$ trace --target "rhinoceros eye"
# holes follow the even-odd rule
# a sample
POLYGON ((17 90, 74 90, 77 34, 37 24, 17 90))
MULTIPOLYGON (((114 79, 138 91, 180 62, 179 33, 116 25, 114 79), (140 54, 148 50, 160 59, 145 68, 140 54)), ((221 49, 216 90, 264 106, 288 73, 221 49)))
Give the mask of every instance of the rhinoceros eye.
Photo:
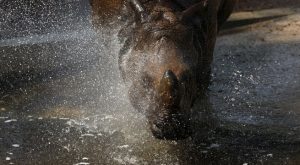
POLYGON ((142 80, 143 87, 148 88, 153 85, 152 82, 153 82, 152 79, 148 74, 144 73, 141 77, 141 82, 142 80))

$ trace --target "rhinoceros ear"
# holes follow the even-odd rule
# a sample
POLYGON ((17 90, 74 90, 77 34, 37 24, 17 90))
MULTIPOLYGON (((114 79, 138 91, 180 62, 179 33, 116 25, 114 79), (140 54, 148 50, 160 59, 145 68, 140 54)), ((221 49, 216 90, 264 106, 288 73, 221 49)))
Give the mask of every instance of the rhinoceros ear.
POLYGON ((205 1, 202 1, 191 6, 183 11, 182 10, 181 19, 183 21, 185 21, 190 20, 188 19, 194 16, 196 15, 194 14, 200 13, 200 14, 204 13, 205 10, 207 6, 208 2, 208 0, 203 0, 205 1))
POLYGON ((138 14, 140 18, 140 19, 143 23, 146 19, 148 15, 146 10, 142 3, 138 0, 129 0, 130 3, 134 9, 138 14))

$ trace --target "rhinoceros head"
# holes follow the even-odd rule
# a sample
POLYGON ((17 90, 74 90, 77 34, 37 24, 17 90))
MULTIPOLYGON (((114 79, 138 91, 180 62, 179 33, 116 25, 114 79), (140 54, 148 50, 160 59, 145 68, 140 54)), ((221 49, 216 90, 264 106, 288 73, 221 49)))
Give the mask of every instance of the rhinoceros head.
POLYGON ((121 52, 119 64, 122 75, 126 83, 130 85, 129 92, 129 97, 133 106, 140 111, 146 114, 149 122, 150 129, 155 137, 165 139, 181 139, 190 135, 190 122, 191 108, 196 96, 200 89, 208 83, 202 80, 204 75, 208 75, 209 70, 210 60, 207 56, 207 52, 206 33, 208 29, 206 22, 200 16, 206 9, 206 1, 202 1, 193 5, 189 8, 185 8, 171 0, 152 3, 150 2, 145 5, 136 0, 132 0, 130 4, 135 12, 135 20, 129 27, 131 32, 124 44, 124 48, 121 52), (192 18, 190 18, 195 15, 199 15, 192 18))

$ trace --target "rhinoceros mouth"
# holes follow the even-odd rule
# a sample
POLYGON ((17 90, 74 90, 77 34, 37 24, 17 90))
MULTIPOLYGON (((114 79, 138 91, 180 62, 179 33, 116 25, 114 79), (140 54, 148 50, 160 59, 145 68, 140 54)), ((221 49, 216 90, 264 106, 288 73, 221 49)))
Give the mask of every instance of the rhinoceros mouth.
POLYGON ((151 131, 154 137, 159 138, 157 139, 172 140, 177 140, 184 139, 190 136, 192 132, 191 131, 191 126, 190 122, 189 117, 186 116, 186 114, 169 114, 168 116, 163 118, 159 118, 153 121, 149 121, 151 131))

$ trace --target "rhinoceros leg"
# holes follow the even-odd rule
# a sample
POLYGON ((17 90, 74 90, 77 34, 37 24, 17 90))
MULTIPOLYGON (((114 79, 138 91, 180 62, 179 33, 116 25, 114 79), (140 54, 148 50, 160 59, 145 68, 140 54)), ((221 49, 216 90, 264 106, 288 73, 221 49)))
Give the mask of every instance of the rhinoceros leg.
POLYGON ((226 21, 228 19, 234 8, 234 7, 238 0, 223 0, 223 2, 221 4, 218 14, 218 28, 220 28, 226 21))

